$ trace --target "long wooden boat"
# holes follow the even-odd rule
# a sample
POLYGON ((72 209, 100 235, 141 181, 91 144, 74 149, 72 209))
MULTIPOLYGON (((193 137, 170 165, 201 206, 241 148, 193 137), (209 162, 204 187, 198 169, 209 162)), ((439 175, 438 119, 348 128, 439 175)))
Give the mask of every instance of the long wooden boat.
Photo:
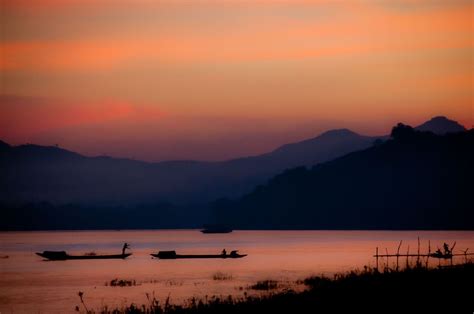
POLYGON ((225 227, 211 227, 203 229, 200 231, 205 234, 212 234, 227 233, 231 233, 233 230, 229 228, 225 227))
POLYGON ((229 226, 220 224, 206 224, 205 226, 204 224, 204 229, 201 230, 202 233, 206 234, 225 233, 231 233, 233 230, 229 226))
POLYGON ((160 252, 153 254, 149 254, 152 256, 161 259, 208 259, 212 258, 227 259, 244 258, 243 257, 247 256, 247 254, 238 254, 237 251, 233 251, 229 254, 197 254, 193 255, 189 254, 185 255, 181 254, 176 254, 176 252, 174 251, 160 251, 160 252))
POLYGON ((119 254, 111 255, 70 255, 68 254, 64 251, 45 251, 41 253, 35 253, 38 255, 49 260, 82 260, 105 259, 124 259, 132 255, 132 253, 119 254))

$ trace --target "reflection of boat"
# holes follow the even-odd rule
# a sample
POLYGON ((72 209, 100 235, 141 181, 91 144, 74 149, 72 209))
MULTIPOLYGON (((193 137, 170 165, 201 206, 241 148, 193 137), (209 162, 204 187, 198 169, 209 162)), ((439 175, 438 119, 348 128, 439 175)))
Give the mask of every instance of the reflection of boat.
POLYGON ((38 255, 47 259, 52 260, 74 260, 95 259, 124 259, 133 254, 131 253, 120 254, 110 255, 70 255, 68 254, 64 251, 45 251, 41 253, 35 253, 38 255))
POLYGON ((225 259, 228 258, 241 258, 247 256, 247 254, 238 254, 237 251, 233 251, 232 250, 230 254, 204 254, 198 255, 200 254, 192 255, 186 255, 176 254, 176 251, 160 251, 156 254, 151 254, 151 256, 161 259, 198 259, 219 258, 225 259))
POLYGON ((231 233, 233 230, 230 228, 226 226, 222 225, 205 225, 203 230, 201 230, 201 232, 206 234, 219 233, 231 233))

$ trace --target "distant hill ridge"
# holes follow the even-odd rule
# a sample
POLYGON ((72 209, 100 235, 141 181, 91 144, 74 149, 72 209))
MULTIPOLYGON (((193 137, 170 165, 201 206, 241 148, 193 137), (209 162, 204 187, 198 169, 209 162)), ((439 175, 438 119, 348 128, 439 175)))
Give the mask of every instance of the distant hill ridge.
MULTIPOLYGON (((364 136, 347 129, 338 129, 325 132, 316 137, 295 143, 283 145, 273 151, 261 155, 218 162, 172 161, 153 163, 102 156, 88 157, 54 146, 49 147, 29 144, 17 146, 11 146, 4 142, 0 142, 0 168, 2 172, 0 179, 0 201, 17 202, 21 203, 28 202, 48 201, 56 203, 117 204, 138 204, 165 200, 177 203, 188 202, 205 202, 221 197, 236 197, 251 191, 255 185, 265 183, 268 178, 286 169, 304 165, 309 166, 343 156, 348 153, 370 147, 378 137, 364 136)), ((453 128, 454 122, 445 118, 437 117, 417 127, 425 130, 431 127, 438 133, 444 128, 446 132, 459 129, 453 128)))
MULTIPOLYGON (((60 148, 31 145, 12 146, 0 141, 0 206, 3 214, 0 229, 84 229, 165 228, 194 228, 213 220, 234 224, 239 228, 446 228, 471 228, 466 210, 466 191, 473 186, 466 183, 466 176, 472 178, 472 130, 441 137, 425 132, 415 141, 374 141, 383 137, 363 136, 346 129, 327 131, 317 137, 296 143, 284 145, 266 154, 220 162, 175 161, 152 163, 103 156, 87 157, 60 148), (296 193, 306 193, 319 199, 316 203, 312 199, 295 197, 296 193), (407 178, 406 190, 393 188, 402 185, 407 178), (413 206, 405 206, 410 198, 415 201, 413 206), (373 199, 372 203, 361 203, 361 199, 373 199), (205 204, 219 198, 211 207, 205 204), (301 166, 314 166, 312 171, 301 166), (319 179, 313 182, 313 172, 319 179), (387 221, 393 214, 397 219, 387 221), (436 218, 431 219, 430 213, 435 213, 436 218), (226 197, 237 199, 230 202, 226 197), (441 161, 435 158, 448 158, 441 161)), ((410 129, 401 128, 399 139, 412 137, 410 129)))
POLYGON ((470 230, 474 229, 474 204, 472 196, 474 171, 472 165, 474 158, 474 130, 453 133, 441 136, 430 132, 417 131, 410 127, 401 124, 392 131, 392 139, 364 150, 351 153, 331 161, 316 165, 311 168, 299 167, 288 170, 274 177, 265 184, 236 200, 222 199, 214 203, 213 218, 215 223, 231 225, 238 229, 465 229, 470 230))
POLYGON ((466 131, 466 128, 457 122, 458 121, 451 120, 444 116, 437 116, 422 124, 414 128, 419 131, 427 131, 432 132, 439 135, 443 135, 449 133, 453 133, 466 131))
POLYGON ((369 147, 376 138, 361 135, 348 131, 325 132, 317 137, 297 143, 284 145, 266 154, 217 162, 183 161, 168 161, 153 163, 101 156, 95 157, 88 157, 53 146, 48 147, 29 144, 17 146, 0 145, 0 167, 5 170, 0 179, 0 184, 8 188, 0 192, 0 200, 18 202, 41 201, 47 200, 57 203, 82 203, 91 204, 98 203, 118 204, 145 203, 157 200, 166 200, 179 203, 184 201, 191 202, 206 202, 219 197, 234 197, 250 191, 255 185, 263 183, 271 176, 286 169, 301 165, 308 165, 329 160, 353 151, 369 147))

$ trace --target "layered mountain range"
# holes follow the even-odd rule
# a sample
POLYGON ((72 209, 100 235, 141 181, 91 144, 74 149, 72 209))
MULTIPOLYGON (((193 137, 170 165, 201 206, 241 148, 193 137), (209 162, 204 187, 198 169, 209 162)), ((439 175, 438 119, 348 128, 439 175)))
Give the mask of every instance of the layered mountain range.
MULTIPOLYGON (((61 148, 32 145, 12 146, 0 140, 0 205, 4 208, 9 208, 10 218, 18 220, 18 212, 23 213, 19 221, 31 227, 43 224, 43 218, 60 217, 66 210, 75 212, 75 220, 92 228, 97 226, 90 221, 102 221, 101 227, 115 228, 113 221, 134 221, 133 227, 160 227, 193 226, 217 217, 210 216, 208 203, 221 198, 235 199, 255 192, 255 187, 263 184, 286 169, 311 166, 331 161, 357 151, 362 151, 383 144, 390 136, 373 137, 360 135, 345 128, 326 132, 316 137, 295 143, 284 145, 266 154, 218 162, 182 161, 169 161, 153 163, 106 157, 87 157, 61 148), (100 220, 105 215, 113 218, 100 220), (81 219, 87 212, 88 219, 81 219), (135 212, 135 220, 129 217, 135 212)), ((414 129, 440 135, 451 133, 465 133, 465 127, 444 117, 435 117, 414 129)), ((49 228, 62 228, 60 223, 49 228)), ((74 224, 66 227, 74 228, 74 224)))

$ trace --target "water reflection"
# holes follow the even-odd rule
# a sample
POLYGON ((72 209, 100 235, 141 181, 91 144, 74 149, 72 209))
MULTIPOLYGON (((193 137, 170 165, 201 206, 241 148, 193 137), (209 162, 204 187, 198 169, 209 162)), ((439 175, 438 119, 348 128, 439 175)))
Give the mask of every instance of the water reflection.
POLYGON ((273 279, 289 285, 298 280, 313 274, 332 273, 375 264, 372 256, 376 247, 393 251, 397 248, 399 241, 403 240, 404 246, 416 247, 418 235, 422 241, 422 250, 426 249, 429 239, 434 250, 445 242, 457 242, 456 249, 463 250, 469 247, 474 250, 474 232, 470 231, 287 231, 237 231, 227 234, 203 234, 195 230, 168 230, 164 231, 87 231, 65 232, 16 232, 0 233, 0 256, 9 255, 7 259, 0 259, 0 312, 73 312, 78 301, 77 292, 84 291, 86 300, 91 307, 97 308, 104 304, 121 306, 131 302, 146 303, 145 293, 153 293, 162 300, 169 295, 174 303, 193 296, 200 297, 215 295, 238 295, 244 293, 259 293, 245 288, 260 280, 273 279), (91 251, 107 254, 120 253, 124 242, 130 243, 133 254, 128 260, 103 260, 46 262, 33 253, 45 250, 64 250, 71 254, 80 254, 91 251), (149 254, 161 250, 175 250, 181 254, 219 254, 224 248, 248 254, 244 259, 183 260, 152 260, 149 254), (111 280, 116 279, 135 280, 135 285, 122 287, 110 285, 111 280))

